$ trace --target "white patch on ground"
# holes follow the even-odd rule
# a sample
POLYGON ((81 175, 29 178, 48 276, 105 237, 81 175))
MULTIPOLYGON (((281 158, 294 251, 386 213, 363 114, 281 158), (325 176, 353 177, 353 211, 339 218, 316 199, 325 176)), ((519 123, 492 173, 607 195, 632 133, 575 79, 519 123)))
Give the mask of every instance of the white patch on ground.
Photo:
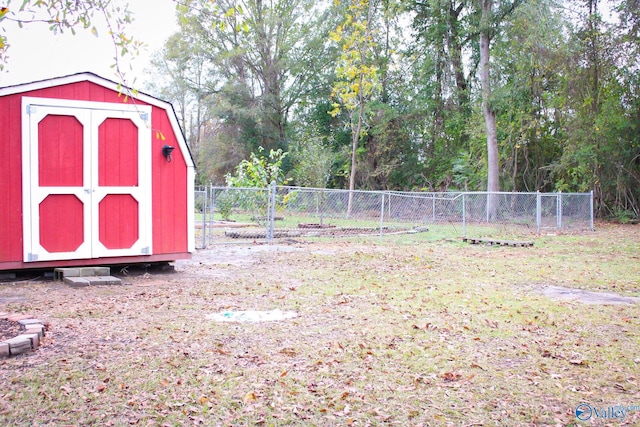
POLYGON ((556 286, 548 286, 543 290, 543 294, 549 297, 557 298, 567 300, 575 300, 587 304, 634 304, 639 302, 640 298, 634 297, 627 297, 611 292, 596 292, 583 290, 579 289, 556 286))
POLYGON ((277 310, 265 311, 255 311, 251 310, 247 311, 225 311, 223 312, 210 314, 206 316, 207 319, 219 322, 259 322, 276 321, 293 318, 297 317, 297 313, 292 311, 283 311, 276 309, 277 310))

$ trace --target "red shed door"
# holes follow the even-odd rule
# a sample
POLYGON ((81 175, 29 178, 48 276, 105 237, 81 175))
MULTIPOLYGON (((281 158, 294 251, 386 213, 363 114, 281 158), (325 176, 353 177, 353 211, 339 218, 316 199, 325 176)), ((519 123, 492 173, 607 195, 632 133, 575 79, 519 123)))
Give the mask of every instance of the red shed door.
POLYGON ((24 229, 24 262, 151 254, 151 219, 150 128, 151 107, 125 106, 118 104, 32 98, 24 97, 23 102, 23 205, 25 214, 24 229))

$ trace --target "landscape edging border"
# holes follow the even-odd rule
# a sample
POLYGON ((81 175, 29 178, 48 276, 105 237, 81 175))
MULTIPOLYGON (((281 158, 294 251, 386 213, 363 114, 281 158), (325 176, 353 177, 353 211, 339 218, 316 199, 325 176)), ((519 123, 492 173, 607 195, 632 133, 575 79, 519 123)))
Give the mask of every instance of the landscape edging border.
POLYGON ((21 333, 13 338, 0 341, 0 358, 5 358, 25 353, 37 349, 41 344, 45 336, 45 332, 48 328, 48 323, 40 320, 30 314, 22 314, 16 313, 12 314, 4 313, 0 313, 0 318, 12 322, 20 323, 21 333))

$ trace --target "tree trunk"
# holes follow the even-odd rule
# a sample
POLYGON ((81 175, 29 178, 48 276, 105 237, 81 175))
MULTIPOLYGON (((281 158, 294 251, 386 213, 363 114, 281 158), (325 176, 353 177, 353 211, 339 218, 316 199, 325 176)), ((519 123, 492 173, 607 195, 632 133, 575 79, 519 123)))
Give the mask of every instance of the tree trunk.
POLYGON ((350 217, 352 212, 353 202, 353 195, 355 188, 356 165, 357 159, 357 149, 360 136, 361 120, 361 112, 358 115, 358 121, 357 130, 352 132, 352 148, 351 165, 349 181, 349 192, 348 197, 347 216, 350 217))
MULTIPOLYGON (((355 129, 352 132, 352 151, 351 166, 349 182, 349 192, 347 212, 347 216, 350 217, 352 212, 353 202, 353 195, 355 188, 356 167, 357 161, 357 151, 358 145, 362 131, 363 119, 365 108, 364 99, 361 100, 357 113, 357 121, 355 129)), ((360 78, 360 84, 362 84, 362 75, 360 78)), ((353 124, 353 117, 352 122, 353 124)))
MULTIPOLYGON (((499 165, 497 135, 496 120, 495 112, 492 109, 490 104, 491 92, 490 67, 490 53, 491 23, 493 14, 492 9, 493 0, 482 0, 482 16, 481 21, 480 44, 481 75, 480 77, 482 89, 482 109, 485 122, 487 142, 487 159, 488 165, 487 188, 488 192, 499 192, 499 165)), ((487 199, 487 214, 489 219, 494 219, 497 215, 497 202, 498 200, 496 195, 489 195, 487 199)))
POLYGON ((452 1, 448 6, 448 30, 446 34, 446 40, 451 62, 455 77, 456 87, 456 98, 458 105, 458 110, 464 114, 469 107, 468 82, 464 75, 462 55, 462 47, 458 28, 460 19, 460 14, 463 10, 463 2, 454 9, 452 1))
MULTIPOLYGON (((358 76, 360 92, 358 94, 357 119, 354 130, 353 115, 353 111, 351 115, 352 144, 351 168, 349 182, 349 190, 347 212, 347 217, 351 216, 353 204, 353 195, 355 188, 357 154, 357 150, 362 131, 366 99, 363 89, 364 76, 362 70, 358 76)), ((368 6, 367 18, 363 44, 360 48, 360 62, 362 66, 367 60, 368 41, 370 36, 371 26, 371 22, 373 14, 373 2, 369 1, 368 6)))

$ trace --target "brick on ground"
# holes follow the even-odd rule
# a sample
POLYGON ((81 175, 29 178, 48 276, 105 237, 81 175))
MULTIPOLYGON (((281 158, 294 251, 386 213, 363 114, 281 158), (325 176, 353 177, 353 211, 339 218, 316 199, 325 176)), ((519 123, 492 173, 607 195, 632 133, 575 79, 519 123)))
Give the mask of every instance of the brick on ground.
POLYGON ((22 327, 26 327, 27 325, 34 324, 43 324, 43 322, 41 320, 33 318, 28 318, 30 319, 24 319, 18 320, 18 322, 22 327))
POLYGON ((21 320, 30 319, 34 317, 33 315, 29 314, 12 314, 7 316, 7 320, 17 322, 21 320))
POLYGON ((19 337, 23 337, 29 340, 32 348, 37 349, 40 343, 39 335, 36 333, 27 333, 23 334, 17 336, 19 337))
POLYGON ((29 338, 19 335, 19 336, 3 341, 9 345, 10 355, 15 355, 27 352, 32 349, 32 342, 29 338))
POLYGON ((35 333, 38 334, 41 339, 45 336, 45 327, 41 324, 29 324, 24 327, 24 329, 27 334, 31 333, 35 333))

